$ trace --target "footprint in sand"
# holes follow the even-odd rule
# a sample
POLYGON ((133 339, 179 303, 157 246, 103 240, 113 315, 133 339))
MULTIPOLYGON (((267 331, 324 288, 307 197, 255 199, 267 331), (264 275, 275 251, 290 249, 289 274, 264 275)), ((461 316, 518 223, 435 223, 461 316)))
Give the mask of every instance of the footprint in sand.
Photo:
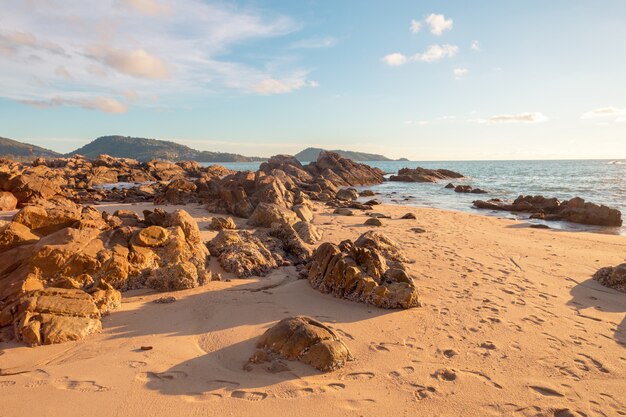
POLYGON ((185 378, 189 375, 185 372, 179 371, 170 371, 168 372, 157 373, 153 372, 146 372, 138 374, 136 378, 140 380, 145 382, 150 381, 172 381, 172 380, 185 378))
POLYGON ((16 382, 11 380, 8 380, 4 381, 0 381, 0 388, 4 388, 12 386, 16 384, 16 382))
POLYGON ((356 373, 351 373, 346 375, 345 377, 346 379, 355 380, 367 380, 371 379, 375 377, 375 374, 372 372, 358 372, 356 373))
POLYGON ((451 382, 457 379, 457 374, 454 370, 445 368, 443 368, 436 371, 432 374, 432 377, 438 380, 451 382))
POLYGON ((261 401, 267 398, 268 394, 264 392, 256 391, 249 391, 235 390, 230 395, 232 398, 248 400, 249 401, 261 401))
POLYGON ((55 380, 53 384, 56 388, 66 390, 81 392, 102 392, 110 390, 110 388, 98 384, 94 381, 86 381, 72 380, 67 377, 61 379, 55 380))
POLYGON ((147 365, 147 363, 142 361, 128 361, 127 364, 129 367, 134 368, 139 368, 143 367, 147 365))

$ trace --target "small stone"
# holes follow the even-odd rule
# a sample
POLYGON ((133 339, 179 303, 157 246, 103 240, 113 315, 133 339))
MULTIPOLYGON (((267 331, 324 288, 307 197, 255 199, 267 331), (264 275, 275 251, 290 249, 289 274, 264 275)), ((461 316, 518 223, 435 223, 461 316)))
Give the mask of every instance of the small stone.
POLYGON ((153 349, 153 347, 151 346, 142 346, 141 345, 140 350, 144 351, 148 351, 153 349))
POLYGON ((415 214, 411 213, 407 213, 400 218, 402 219, 415 219, 417 218, 415 214))
POLYGON ((169 304, 174 302, 178 300, 173 296, 166 296, 154 300, 153 302, 159 304, 169 304))
POLYGON ((374 217, 367 219, 364 224, 367 225, 371 226, 375 226, 379 227, 383 225, 382 221, 378 218, 374 217))

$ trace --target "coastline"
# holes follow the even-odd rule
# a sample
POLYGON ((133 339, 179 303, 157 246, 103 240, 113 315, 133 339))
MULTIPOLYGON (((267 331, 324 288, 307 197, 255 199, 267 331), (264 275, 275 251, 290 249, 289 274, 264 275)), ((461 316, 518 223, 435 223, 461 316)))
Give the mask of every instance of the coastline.
MULTIPOLYGON (((212 258, 210 268, 226 278, 195 289, 166 293, 141 290, 124 293, 122 308, 103 319, 103 332, 78 342, 30 348, 12 342, 0 355, 0 380, 4 414, 11 416, 42 414, 53 416, 83 416, 86 409, 95 416, 174 414, 197 415, 279 415, 286 409, 297 415, 400 415, 409 410, 439 416, 552 416, 561 410, 593 415, 597 409, 609 415, 626 411, 622 393, 626 380, 626 301, 624 295, 590 280, 598 267, 623 263, 626 243, 622 236, 528 228, 524 222, 477 214, 400 205, 378 205, 373 211, 392 216, 378 229, 397 241, 413 263, 407 265, 419 288, 423 307, 400 311, 382 310, 317 292, 290 267, 282 267, 264 278, 231 279, 212 258), (324 375, 301 364, 289 361, 291 371, 271 374, 259 369, 248 373, 242 369, 259 335, 278 320, 294 314, 307 314, 334 328, 357 357, 339 371, 324 375), (178 300, 170 305, 152 304, 153 299, 173 294, 178 300), (398 220, 406 212, 413 212, 418 220, 398 220), (151 351, 139 351, 140 346, 154 346, 151 351), (414 227, 426 229, 425 234, 411 231, 414 227)), ((316 203, 313 222, 323 233, 322 241, 353 239, 371 228, 363 225, 366 215, 346 216, 331 215, 332 210, 316 203)), ((168 211, 183 207, 197 220, 205 241, 217 234, 203 229, 213 215, 200 206, 160 206, 168 211)), ((98 210, 130 209, 140 213, 154 204, 99 204, 98 210)), ((242 227, 246 219, 234 219, 242 227)))

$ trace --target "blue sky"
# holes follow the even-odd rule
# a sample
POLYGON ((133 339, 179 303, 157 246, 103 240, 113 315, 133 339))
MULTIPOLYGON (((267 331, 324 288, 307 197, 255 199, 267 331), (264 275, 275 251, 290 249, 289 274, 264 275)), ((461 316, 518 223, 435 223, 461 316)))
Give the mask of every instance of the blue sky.
POLYGON ((101 135, 118 134, 173 140, 200 149, 266 156, 278 153, 294 153, 308 146, 368 151, 417 160, 499 159, 626 158, 626 24, 626 1, 399 1, 377 2, 349 1, 268 1, 214 2, 202 0, 104 0, 95 3, 76 0, 25 0, 0 3, 0 135, 67 152, 101 135))

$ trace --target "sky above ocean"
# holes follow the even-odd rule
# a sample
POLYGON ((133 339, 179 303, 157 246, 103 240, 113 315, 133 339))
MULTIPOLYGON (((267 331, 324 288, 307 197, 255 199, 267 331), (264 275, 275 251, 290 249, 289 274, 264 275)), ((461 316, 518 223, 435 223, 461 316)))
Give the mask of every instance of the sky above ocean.
POLYGON ((308 146, 365 151, 417 160, 626 158, 626 2, 621 0, 589 1, 409 1, 367 2, 351 0, 327 1, 101 0, 93 3, 77 0, 0 0, 0 135, 65 152, 75 149, 101 135, 116 134, 172 140, 198 149, 264 156, 280 153, 294 153, 308 146))

